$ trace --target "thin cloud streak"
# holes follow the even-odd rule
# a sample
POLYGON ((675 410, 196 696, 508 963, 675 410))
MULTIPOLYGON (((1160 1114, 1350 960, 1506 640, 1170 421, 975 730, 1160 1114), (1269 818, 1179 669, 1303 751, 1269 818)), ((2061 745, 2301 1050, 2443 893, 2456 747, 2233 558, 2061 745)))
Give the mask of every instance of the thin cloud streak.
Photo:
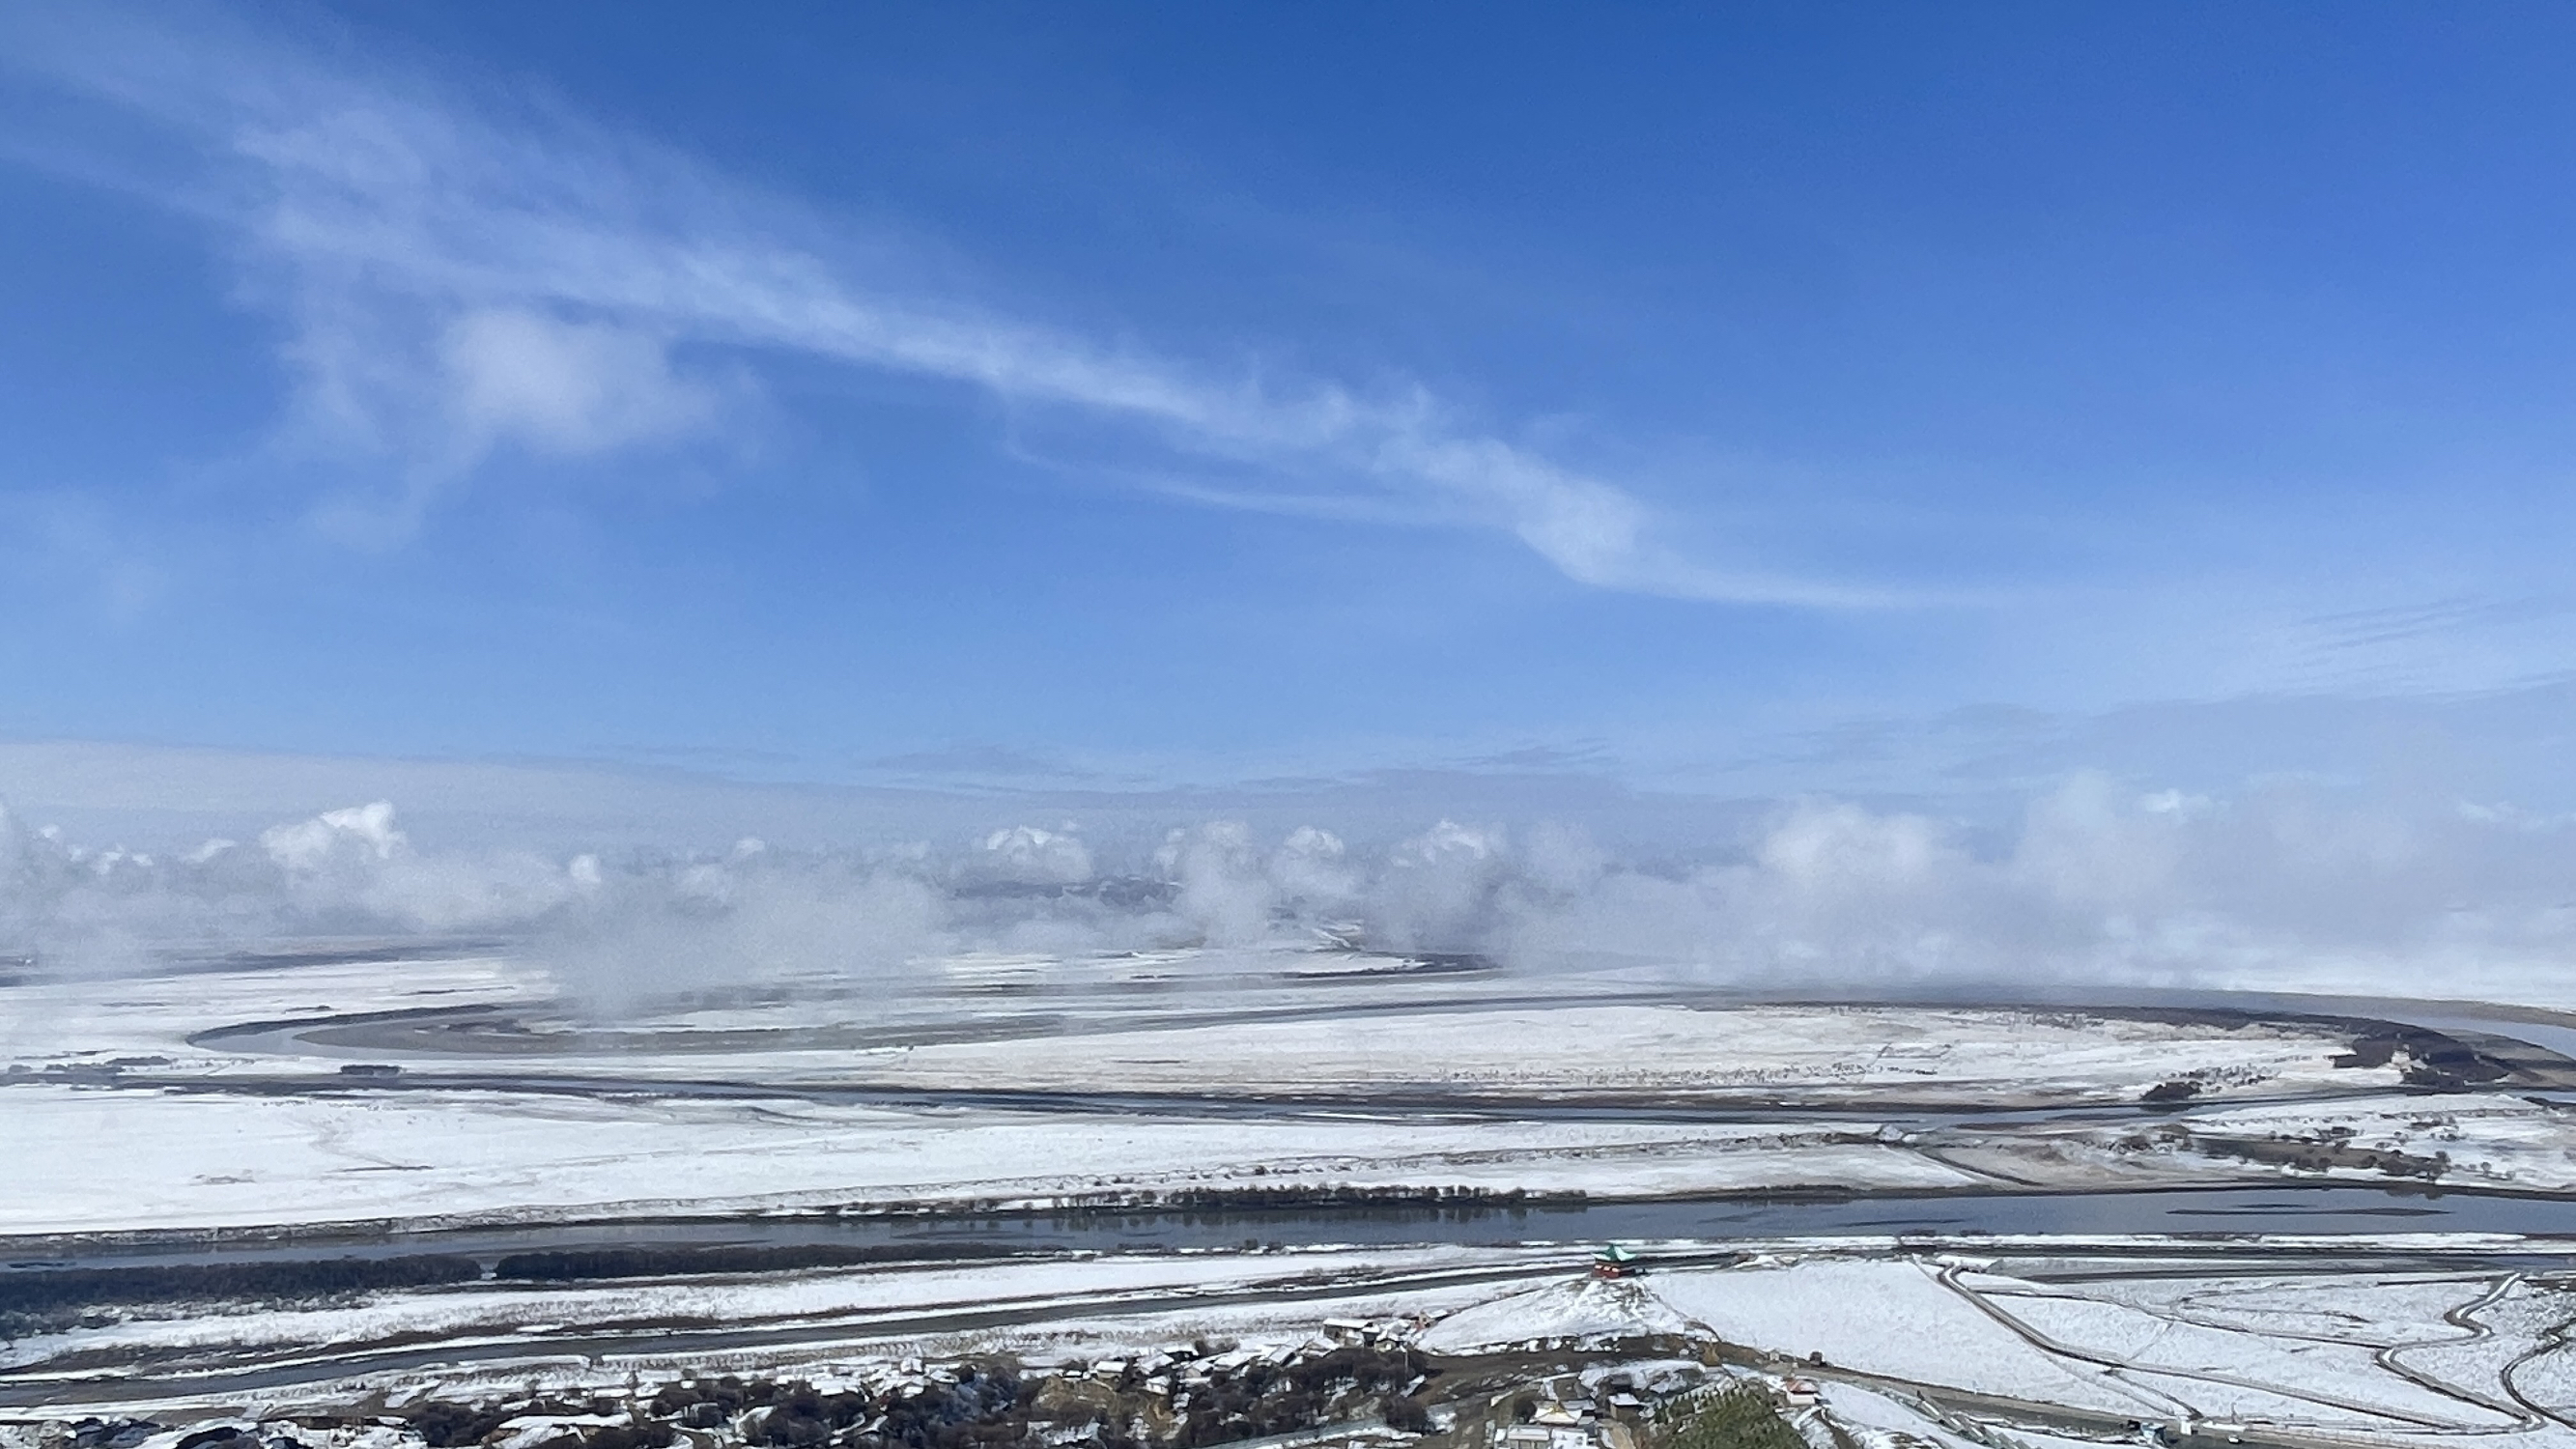
POLYGON ((1233 482, 1161 490, 1202 505, 1312 513, 1317 496, 1511 534, 1570 579, 1599 588, 1698 600, 1827 608, 1880 607, 1907 601, 1880 591, 1710 565, 1665 542, 1671 522, 1628 490, 1466 425, 1420 388, 1370 396, 1330 380, 1226 379, 1131 346, 1108 346, 862 276, 830 259, 864 238, 709 173, 692 159, 520 98, 477 105, 414 78, 330 68, 309 51, 241 32, 174 34, 133 19, 85 16, 7 23, 21 60, 71 88, 172 127, 211 163, 211 174, 157 200, 203 215, 239 238, 255 282, 294 324, 290 361, 304 382, 296 433, 310 445, 383 458, 399 478, 398 497, 343 500, 334 514, 345 532, 391 542, 497 449, 566 458, 668 444, 717 428, 741 385, 705 365, 706 349, 777 350, 980 389, 1016 413, 1043 414, 1176 459, 1168 474, 1215 466, 1233 482))

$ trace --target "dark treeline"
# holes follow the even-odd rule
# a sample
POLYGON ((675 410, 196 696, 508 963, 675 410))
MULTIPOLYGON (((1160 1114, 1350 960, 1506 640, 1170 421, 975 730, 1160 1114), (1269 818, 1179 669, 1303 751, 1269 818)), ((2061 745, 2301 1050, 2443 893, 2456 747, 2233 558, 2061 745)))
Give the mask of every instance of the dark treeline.
POLYGON ((473 1258, 450 1255, 412 1255, 395 1257, 274 1260, 234 1263, 143 1265, 108 1268, 10 1271, 0 1274, 0 1333, 15 1335, 67 1325, 87 1308, 205 1299, 230 1300, 302 1299, 363 1290, 451 1284, 480 1279, 481 1267, 473 1258))
POLYGON ((1701 1401, 1678 1417, 1666 1421, 1670 1449, 1805 1449, 1806 1440, 1781 1418, 1768 1394, 1746 1385, 1701 1401))
MULTIPOLYGON (((926 1385, 915 1393, 882 1400, 854 1390, 826 1394, 801 1381, 742 1380, 733 1376, 666 1385, 643 1407, 636 1424, 565 1432, 539 1449, 658 1449, 673 1443, 680 1428, 714 1429, 756 1409, 763 1412, 745 1442, 787 1449, 866 1444, 871 1449, 1007 1449, 1028 1439, 1030 1425, 1018 1376, 1011 1367, 960 1365, 953 1383, 926 1385)), ((536 1398, 477 1406, 432 1401, 412 1409, 409 1418, 431 1449, 478 1445, 511 1419, 526 1415, 616 1415, 628 1407, 621 1401, 536 1398)))
POLYGON ((1307 1429, 1349 1410, 1351 1396, 1383 1397, 1383 1411, 1391 1425, 1417 1433, 1430 1427, 1421 1402, 1396 1392, 1406 1385, 1439 1372, 1430 1359, 1408 1347, 1347 1346, 1315 1358, 1278 1366, 1255 1362, 1234 1376, 1192 1394, 1190 1406, 1172 1438, 1173 1449, 1192 1449, 1307 1429))
POLYGON ((734 1273, 782 1272, 808 1268, 890 1263, 1004 1258, 1026 1254, 1029 1249, 1007 1244, 931 1243, 927 1244, 797 1244, 770 1246, 668 1247, 626 1247, 541 1251, 506 1255, 496 1263, 495 1278, 528 1281, 564 1281, 734 1273))
POLYGON ((1261 1210, 1322 1208, 1477 1208, 1521 1206, 1533 1201, 1523 1189, 1499 1191, 1469 1187, 1358 1187, 1331 1185, 1284 1185, 1259 1187, 1187 1188, 1142 1196, 1139 1205, 1192 1211, 1261 1210))
MULTIPOLYGON (((612 1394, 584 1396, 537 1394, 470 1403, 435 1399, 413 1401, 403 1416, 431 1449, 466 1449, 492 1441, 505 1424, 523 1417, 625 1419, 623 1423, 569 1425, 537 1442, 534 1449, 665 1449, 684 1443, 739 1443, 750 1449, 1212 1449, 1258 1436, 1310 1429, 1377 1403, 1392 1426, 1416 1434, 1431 1430, 1424 1404, 1407 1393, 1441 1372, 1431 1360, 1408 1347, 1352 1345, 1282 1365, 1256 1361, 1193 1388, 1185 1411, 1148 1393, 1135 1365, 1113 1383, 1087 1375, 1026 1379, 1010 1361, 965 1362, 873 1392, 843 1383, 828 1391, 802 1381, 695 1376, 660 1386, 648 1401, 612 1394)), ((163 1426, 143 1421, 87 1421, 78 1426, 69 1449, 130 1449, 163 1426)), ((304 1449, 300 1442, 258 1441, 228 1426, 195 1436, 180 1449, 304 1449)), ((342 1427, 371 1427, 387 1420, 339 1416, 327 1421, 342 1427)), ((309 1428, 326 1421, 299 1418, 309 1428)))

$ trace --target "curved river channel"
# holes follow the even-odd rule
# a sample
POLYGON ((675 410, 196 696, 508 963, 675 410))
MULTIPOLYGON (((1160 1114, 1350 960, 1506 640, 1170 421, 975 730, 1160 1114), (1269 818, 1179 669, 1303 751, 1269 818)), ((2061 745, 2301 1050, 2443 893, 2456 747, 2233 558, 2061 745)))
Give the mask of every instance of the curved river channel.
MULTIPOLYGON (((1987 1234, 2225 1239, 2269 1235, 2381 1238, 2399 1234, 2493 1234, 2566 1240, 2519 1245, 2514 1252, 2576 1256, 2576 1198, 2444 1190, 2438 1186, 2283 1182, 2276 1185, 2145 1190, 1746 1195, 1704 1199, 1466 1206, 1336 1205, 1267 1209, 1088 1209, 1048 1212, 764 1217, 489 1227, 436 1232, 378 1232, 188 1235, 146 1241, 16 1242, 0 1273, 83 1267, 438 1253, 474 1256, 489 1266, 505 1254, 583 1249, 843 1245, 935 1257, 948 1250, 1062 1252, 1448 1244, 1476 1245, 1691 1240, 1712 1243, 1814 1236, 1958 1238, 1987 1234)), ((2277 997, 2227 992, 2137 992, 2139 1001, 2246 1012, 2334 1010, 2376 1020, 2522 1041, 2564 1067, 2576 1063, 2576 1028, 2560 1018, 2451 1003, 2277 997)))
POLYGON ((2335 1185, 2140 1191, 1752 1197, 1525 1206, 1411 1207, 1344 1206, 1271 1210, 1154 1210, 697 1220, 626 1224, 539 1225, 364 1237, 94 1247, 63 1256, 11 1261, 0 1272, 131 1265, 442 1253, 476 1257, 489 1267, 505 1254, 582 1249, 842 1245, 937 1257, 949 1251, 1109 1252, 1329 1246, 1478 1245, 1686 1240, 1715 1243, 1811 1236, 1908 1237, 1948 1240, 1985 1235, 2158 1236, 2224 1239, 2258 1234, 2382 1238, 2402 1234, 2500 1234, 2567 1240, 2518 1245, 2519 1252, 2576 1254, 2576 1200, 2435 1189, 2335 1185))

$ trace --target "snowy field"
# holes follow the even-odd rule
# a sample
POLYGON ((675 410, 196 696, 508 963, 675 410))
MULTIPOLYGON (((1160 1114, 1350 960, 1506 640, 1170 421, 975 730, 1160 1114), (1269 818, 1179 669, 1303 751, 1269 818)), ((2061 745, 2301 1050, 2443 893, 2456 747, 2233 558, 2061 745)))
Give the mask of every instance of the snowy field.
POLYGON ((1718 1003, 1663 998, 1614 978, 1547 981, 1351 969, 1349 954, 1269 952, 1263 960, 1123 957, 1108 963, 957 962, 931 982, 870 996, 842 986, 768 989, 751 1002, 637 1005, 604 1020, 557 998, 542 971, 493 958, 182 973, 141 980, 28 982, 1 988, 0 1071, 106 1065, 202 1080, 330 1075, 358 1060, 458 1075, 499 1071, 535 1078, 694 1079, 791 1086, 831 1080, 919 1090, 1218 1093, 1249 1098, 1432 1091, 1464 1097, 1953 1102, 1981 1106, 2128 1101, 2164 1080, 2190 1078, 2202 1096, 2271 1098, 2394 1087, 2397 1065, 2337 1065, 2351 1035, 2330 1025, 2148 1021, 2072 1011, 1718 1003), (292 1023, 295 1029, 243 1032, 258 1023, 292 1023))
POLYGON ((0 1236, 421 1220, 446 1222, 720 1215, 761 1209, 1031 1203, 1191 1191, 1436 1188, 1616 1199, 1808 1188, 1889 1191, 2262 1181, 2297 1175, 2385 1180, 2353 1155, 2314 1169, 2224 1145, 2225 1137, 2334 1132, 2399 1153, 2445 1151, 2451 1180, 2507 1187, 2576 1188, 2576 1123, 2506 1093, 2398 1094, 2405 1056, 2353 1057, 2355 1029, 2329 1023, 1928 1006, 1780 1005, 1688 999, 1617 974, 1537 982, 1340 951, 1186 952, 1070 961, 976 956, 929 964, 870 994, 841 983, 767 983, 756 993, 605 1005, 566 1000, 542 970, 500 957, 268 965, 109 980, 23 980, 0 988, 0 1145, 49 1168, 0 1185, 0 1236), (2146 1121, 2118 1116, 2150 1092, 2185 1090, 2185 1110, 2146 1121))
MULTIPOLYGON (((912 1335, 936 1335, 936 1319, 1004 1313, 1055 1324, 1043 1334, 1023 1334, 1020 1343, 1097 1337, 1097 1320, 1118 1317, 1128 1305, 1192 1298, 1253 1297, 1295 1301, 1293 1310, 1256 1303, 1223 1316, 1230 1330, 1260 1323, 1307 1325, 1320 1316, 1306 1296, 1339 1288, 1366 1306, 1400 1305, 1407 1312, 1476 1297, 1491 1290, 1407 1287, 1417 1280, 1490 1270, 1563 1273, 1580 1267, 1582 1255, 1556 1250, 1437 1248, 1374 1253, 1353 1251, 1062 1258, 993 1264, 893 1267, 566 1288, 490 1285, 461 1290, 392 1292, 328 1306, 289 1311, 136 1314, 117 1324, 30 1336, 0 1349, 0 1369, 39 1374, 61 1364, 146 1355, 210 1368, 430 1338, 461 1347, 498 1341, 527 1345, 574 1333, 665 1332, 681 1327, 801 1328, 815 1337, 872 1338, 886 1321, 900 1321, 912 1335)), ((1175 1327, 1163 1321, 1153 1342, 1169 1341, 1175 1327)))
POLYGON ((1680 1196, 1761 1187, 1932 1189, 1978 1185, 1984 1179, 1873 1138, 1871 1127, 1825 1131, 1746 1124, 1699 1127, 1547 1122, 1249 1121, 1057 1116, 971 1109, 834 1107, 798 1100, 614 1099, 491 1092, 267 1098, 31 1086, 9 1094, 11 1146, 50 1164, 44 1178, 0 1191, 0 1233, 15 1235, 377 1221, 577 1221, 589 1218, 716 1216, 796 1207, 1055 1203, 1115 1192, 1232 1188, 1461 1186, 1488 1190, 1680 1196))
POLYGON ((2234 1421, 2276 1430, 2388 1440, 2509 1435, 2515 1442, 2576 1443, 2557 1387, 2566 1381, 2570 1352, 2554 1337, 2576 1321, 2573 1285, 2496 1273, 2386 1275, 2342 1272, 2246 1281, 2204 1261, 2198 1275, 2096 1276, 2050 1283, 2014 1277, 2009 1263, 1963 1272, 1954 1260, 1810 1257, 1765 1261, 1733 1269, 1659 1273, 1633 1283, 1556 1284, 1451 1313, 1423 1336, 1426 1347, 1457 1353, 1553 1334, 1671 1331, 1679 1323, 1723 1341, 1823 1363, 1807 1371, 2125 1419, 2234 1421))
POLYGON ((523 1277, 275 1300, 145 1301, 45 1321, 0 1349, 0 1392, 16 1403, 258 1400, 519 1378, 847 1365, 945 1353, 1075 1361, 1193 1337, 1302 1344, 1333 1314, 1407 1324, 1425 1350, 1469 1357, 1643 1338, 1704 1344, 1748 1372, 1819 1374, 1846 1436, 1864 1449, 1995 1442, 1962 1414, 2010 1412, 2014 1444, 2055 1449, 2128 1422, 2260 1424, 2299 1443, 2566 1442, 2576 1379, 2563 1339, 2576 1312, 2543 1239, 2287 1237, 2113 1242, 1978 1235, 1980 1194, 2260 1185, 2376 1184, 2576 1194, 2576 1118, 2519 1066, 2428 1076, 2402 1031, 2318 1013, 2284 1015, 1722 1001, 1619 973, 1535 982, 1476 965, 1315 950, 924 962, 873 991, 779 980, 719 998, 578 1002, 530 964, 496 956, 226 965, 132 978, 0 983, 0 1149, 28 1169, 0 1175, 0 1240, 18 1262, 105 1261, 128 1236, 356 1234, 440 1251, 440 1230, 614 1233, 616 1223, 729 1224, 1157 1204, 1213 1212, 1255 1199, 1292 1215, 1333 1194, 1613 1203, 1767 1192, 1950 1194, 1938 1251, 1919 1236, 1662 1245, 1667 1260, 1643 1280, 1584 1279, 1585 1245, 1546 1245, 1538 1218, 1514 1246, 1441 1246, 1436 1212, 1400 1244, 1177 1250, 1149 1224, 1109 1252, 1030 1242, 1041 1257, 544 1284, 523 1277))
POLYGON ((1580 1253, 1505 1249, 1150 1255, 804 1274, 792 1280, 674 1281, 548 1289, 494 1285, 397 1292, 288 1313, 166 1311, 11 1345, 8 1382, 53 1382, 131 1409, 275 1413, 361 1392, 443 1392, 556 1377, 653 1382, 688 1370, 858 1375, 901 1358, 1007 1353, 1037 1365, 1145 1354, 1154 1344, 1222 1339, 1262 1350, 1310 1341, 1331 1316, 1387 1324, 1422 1350, 1453 1361, 1628 1343, 1684 1344, 1753 1370, 1818 1378, 1860 1423, 1946 1443, 1975 1415, 2039 1449, 2112 1434, 2124 1423, 2219 1424, 2292 1443, 2424 1444, 2443 1440, 2576 1447, 2566 1332, 2576 1320, 2576 1282, 2481 1265, 2477 1244, 2454 1244, 2460 1267, 2396 1271, 2325 1261, 2304 1272, 2234 1273, 2224 1256, 2090 1257, 2078 1243, 2022 1258, 1921 1257, 1853 1244, 1767 1251, 1732 1267, 1653 1266, 1639 1279, 1589 1279, 1580 1253), (324 1366, 300 1385, 189 1394, 187 1379, 265 1363, 324 1366), (369 1351, 430 1337, 450 1344, 451 1366, 370 1368, 369 1351), (119 1402, 112 1387, 137 1366, 152 1369, 154 1390, 119 1402), (684 1336, 713 1327, 758 1339, 737 1344, 684 1336))

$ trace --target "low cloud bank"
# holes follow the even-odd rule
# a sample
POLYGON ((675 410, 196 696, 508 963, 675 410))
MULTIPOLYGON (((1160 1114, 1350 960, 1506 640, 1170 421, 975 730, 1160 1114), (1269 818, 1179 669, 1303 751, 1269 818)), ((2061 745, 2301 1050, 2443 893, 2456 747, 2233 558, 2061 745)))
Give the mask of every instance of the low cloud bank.
POLYGON ((1078 821, 1011 824, 963 841, 830 851, 776 851, 750 839, 718 854, 674 855, 431 850, 414 845, 390 802, 367 803, 165 856, 86 846, 0 811, 0 950, 49 971, 131 971, 165 958, 324 937, 503 938, 602 1002, 819 975, 871 978, 961 950, 1057 955, 1195 945, 1258 947, 1339 939, 1400 952, 1477 952, 1533 972, 1620 963, 1775 990, 2025 981, 2401 990, 2424 994, 2519 982, 2554 1000, 2576 949, 2576 822, 2451 799, 2361 799, 2310 785, 2265 785, 2227 797, 2141 792, 2086 775, 2036 797, 2000 832, 1831 799, 1784 802, 1749 837, 1712 846, 1704 860, 1622 861, 1572 826, 1435 821, 1392 844, 1360 849, 1320 824, 1267 835, 1235 820, 1193 821, 1144 852, 1086 841, 1078 821))

